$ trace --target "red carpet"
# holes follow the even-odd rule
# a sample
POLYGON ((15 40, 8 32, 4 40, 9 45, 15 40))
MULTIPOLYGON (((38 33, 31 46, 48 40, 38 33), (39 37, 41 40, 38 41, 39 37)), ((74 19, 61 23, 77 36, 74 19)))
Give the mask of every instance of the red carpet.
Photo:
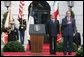
MULTIPOLYGON (((49 44, 43 44, 43 51, 42 56, 75 56, 76 52, 72 52, 72 55, 68 55, 68 52, 67 55, 64 55, 63 52, 56 52, 56 55, 50 55, 49 48, 49 44)), ((3 52, 1 53, 5 56, 31 56, 31 52, 29 50, 29 45, 27 45, 27 50, 26 51, 28 52, 3 52)))
MULTIPOLYGON (((45 44, 44 42, 43 47, 43 52, 47 52, 45 51, 49 52, 49 44, 47 43, 45 44)), ((26 51, 28 52, 29 50, 29 45, 28 43, 26 51)))
MULTIPOLYGON (((31 56, 31 53, 29 52, 3 52, 1 53, 5 56, 31 56)), ((56 52, 57 55, 50 55, 50 53, 48 52, 44 52, 43 51, 42 56, 75 56, 76 53, 74 52, 72 52, 72 55, 68 55, 68 52, 67 55, 63 55, 63 52, 56 52)))

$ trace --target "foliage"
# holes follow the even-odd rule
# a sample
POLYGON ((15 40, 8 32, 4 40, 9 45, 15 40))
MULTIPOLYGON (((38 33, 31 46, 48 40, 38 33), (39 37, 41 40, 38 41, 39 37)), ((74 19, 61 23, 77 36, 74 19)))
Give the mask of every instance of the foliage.
POLYGON ((76 56, 83 56, 83 47, 82 45, 80 50, 76 52, 76 56))
POLYGON ((71 17, 75 19, 75 15, 73 11, 71 9, 71 17))
MULTIPOLYGON (((56 52, 63 52, 63 42, 59 43, 57 45, 56 52)), ((73 50, 71 51, 76 52, 77 50, 78 49, 76 44, 75 43, 71 44, 73 45, 73 50)), ((69 51, 69 41, 67 44, 67 51, 69 51)))
POLYGON ((3 52, 25 52, 23 45, 17 41, 12 41, 8 42, 5 46, 4 45, 3 52))
POLYGON ((3 16, 2 22, 1 33, 4 32, 8 31, 7 30, 7 28, 4 28, 5 22, 7 17, 8 11, 4 13, 3 16))

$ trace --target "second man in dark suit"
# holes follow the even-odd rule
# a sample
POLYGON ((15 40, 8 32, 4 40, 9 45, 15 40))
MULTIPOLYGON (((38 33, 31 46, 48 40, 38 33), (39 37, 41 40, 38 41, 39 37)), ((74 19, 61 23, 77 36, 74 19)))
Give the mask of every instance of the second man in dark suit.
POLYGON ((67 49, 67 42, 69 39, 69 55, 71 55, 72 49, 73 36, 75 36, 75 32, 76 32, 75 28, 76 30, 75 21, 74 19, 69 16, 71 16, 71 12, 69 11, 67 11, 66 14, 67 18, 66 16, 63 20, 62 18, 62 27, 65 29, 63 31, 64 39, 63 43, 64 55, 66 55, 67 49))
POLYGON ((47 23, 47 34, 49 37, 50 49, 50 54, 56 54, 56 44, 57 38, 57 34, 59 34, 59 21, 54 19, 54 18, 55 17, 53 13, 51 16, 51 18, 47 23))

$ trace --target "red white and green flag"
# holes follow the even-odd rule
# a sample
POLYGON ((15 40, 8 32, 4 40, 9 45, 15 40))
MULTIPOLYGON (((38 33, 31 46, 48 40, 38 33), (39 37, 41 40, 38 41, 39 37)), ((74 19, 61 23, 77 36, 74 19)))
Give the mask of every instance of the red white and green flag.
MULTIPOLYGON (((60 18, 59 13, 59 1, 54 1, 52 6, 51 7, 51 14, 55 13, 54 14, 55 16, 54 20, 55 19, 59 20, 60 23, 60 20, 59 16, 60 18)), ((62 37, 61 34, 61 25, 60 27, 60 32, 57 38, 57 43, 59 43, 62 37)))

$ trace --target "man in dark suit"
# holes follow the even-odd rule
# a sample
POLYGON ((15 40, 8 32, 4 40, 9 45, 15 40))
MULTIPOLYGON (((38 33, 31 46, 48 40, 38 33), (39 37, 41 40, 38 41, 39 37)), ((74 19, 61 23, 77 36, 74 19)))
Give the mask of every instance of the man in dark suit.
POLYGON ((47 23, 47 34, 49 38, 50 48, 50 54, 56 54, 56 44, 57 38, 57 34, 59 34, 59 21, 54 19, 54 13, 53 15, 52 13, 51 18, 47 23))
POLYGON ((71 16, 71 12, 69 11, 67 11, 66 14, 67 18, 66 16, 63 20, 62 18, 62 27, 64 28, 63 33, 64 37, 63 41, 64 39, 63 44, 63 50, 64 48, 63 52, 64 50, 64 55, 66 55, 67 49, 66 51, 67 47, 67 40, 69 40, 69 55, 71 55, 72 49, 73 36, 75 36, 75 32, 76 32, 75 28, 76 30, 75 21, 74 19, 69 16, 71 16))
POLYGON ((8 30, 8 42, 11 41, 15 41, 19 40, 18 30, 14 25, 15 23, 14 22, 10 22, 11 26, 8 30))

